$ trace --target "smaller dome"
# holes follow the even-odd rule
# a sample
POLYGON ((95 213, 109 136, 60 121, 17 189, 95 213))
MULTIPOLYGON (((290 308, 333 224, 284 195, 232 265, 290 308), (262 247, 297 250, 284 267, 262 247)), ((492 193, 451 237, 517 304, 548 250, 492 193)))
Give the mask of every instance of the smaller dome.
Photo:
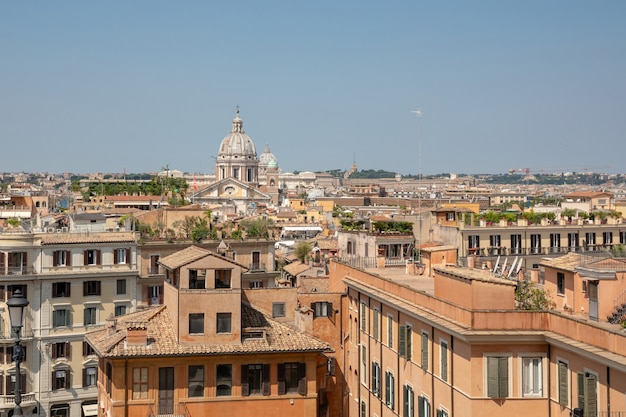
POLYGON ((260 166, 265 166, 269 167, 272 162, 276 165, 273 167, 278 167, 278 164, 276 156, 270 151, 269 145, 266 145, 266 146, 263 153, 258 157, 260 166))
POLYGON ((270 168, 275 169, 273 168, 278 168, 278 164, 276 160, 272 159, 268 164, 268 168, 270 168))

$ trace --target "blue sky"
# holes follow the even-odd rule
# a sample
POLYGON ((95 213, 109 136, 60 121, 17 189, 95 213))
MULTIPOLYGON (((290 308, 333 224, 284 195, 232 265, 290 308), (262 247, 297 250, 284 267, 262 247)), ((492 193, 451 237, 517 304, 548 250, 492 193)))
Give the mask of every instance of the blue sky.
POLYGON ((0 171, 95 172, 155 172, 166 166, 188 172, 211 173, 220 141, 229 133, 237 104, 245 127, 260 154, 268 143, 283 171, 348 169, 355 159, 358 169, 381 169, 407 174, 419 173, 419 119, 410 110, 422 109, 422 173, 497 173, 520 168, 593 170, 623 173, 626 150, 626 5, 624 1, 334 1, 108 1, 0 2, 0 135, 3 155, 0 171))

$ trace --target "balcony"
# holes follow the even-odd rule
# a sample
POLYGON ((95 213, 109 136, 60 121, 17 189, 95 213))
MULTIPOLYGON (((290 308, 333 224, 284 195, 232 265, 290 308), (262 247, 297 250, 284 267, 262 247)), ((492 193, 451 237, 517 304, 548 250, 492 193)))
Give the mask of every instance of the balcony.
POLYGON ((260 262, 251 262, 248 267, 251 272, 255 272, 266 271, 266 268, 264 263, 260 262))
POLYGON ((27 266, 9 266, 5 269, 0 269, 0 275, 29 275, 34 273, 32 268, 30 268, 27 266))
MULTIPOLYGON (((0 409, 12 409, 15 405, 15 401, 14 395, 0 395, 0 409)), ((28 406, 32 406, 36 405, 35 393, 30 393, 22 394, 22 401, 21 405, 23 408, 28 406)))

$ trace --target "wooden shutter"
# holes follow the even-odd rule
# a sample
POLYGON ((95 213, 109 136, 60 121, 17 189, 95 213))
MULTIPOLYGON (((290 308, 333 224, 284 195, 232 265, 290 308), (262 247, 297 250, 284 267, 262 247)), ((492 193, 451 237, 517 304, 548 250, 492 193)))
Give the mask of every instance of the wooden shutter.
POLYGON ((261 387, 262 395, 267 396, 271 395, 270 394, 270 381, 269 377, 270 372, 270 368, 269 364, 263 364, 262 367, 262 380, 261 387))
POLYGON ((67 389, 71 387, 71 372, 68 370, 66 370, 65 373, 65 388, 67 389))
POLYGON ((409 399, 408 386, 404 384, 403 389, 403 417, 409 417, 409 399))
POLYGON ((58 344, 54 343, 51 345, 52 351, 52 359, 56 359, 58 358, 57 351, 57 345, 58 344))
POLYGON ((400 324, 398 333, 399 341, 398 346, 399 356, 402 357, 406 357, 406 327, 405 325, 401 325, 400 324))
POLYGON ((125 258, 126 262, 124 263, 129 264, 130 264, 131 248, 126 248, 126 256, 125 258))
POLYGON ((114 259, 114 264, 118 264, 119 258, 118 253, 118 249, 114 249, 113 251, 114 259))
POLYGON ((307 388, 306 367, 306 363, 299 363, 298 366, 298 375, 299 379, 298 384, 298 393, 301 395, 306 395, 307 393, 307 388))
POLYGON ((26 273, 27 265, 27 252, 22 252, 22 265, 23 273, 26 273))
POLYGON ((88 250, 84 250, 83 257, 84 257, 84 261, 83 265, 88 265, 88 252, 89 252, 88 250))
POLYGON ((406 357, 407 361, 412 359, 412 330, 411 326, 407 325, 406 328, 406 357))
POLYGON ((101 250, 96 250, 96 265, 101 265, 101 250))
POLYGON ((71 266, 71 251, 67 250, 66 252, 65 250, 66 256, 66 266, 71 266))
POLYGON ((59 266, 58 265, 59 251, 54 251, 53 254, 53 267, 59 266))
POLYGON ((499 398, 498 372, 498 357, 487 357, 487 385, 488 383, 487 391, 488 397, 495 398, 499 398))
POLYGON ((4 274, 5 264, 5 253, 0 253, 0 274, 4 274))
POLYGON ((498 358, 499 382, 499 397, 504 398, 508 397, 508 358, 503 357, 498 358))
POLYGON ((430 417, 425 414, 425 404, 426 400, 425 397, 419 396, 418 399, 418 416, 421 417, 430 417))
POLYGON ((95 281, 96 283, 96 295, 101 295, 101 281, 95 281))
POLYGON ((558 381, 559 387, 558 385, 559 404, 563 406, 568 406, 568 365, 563 362, 558 362, 558 381))
POLYGON ((597 417, 597 380, 595 375, 586 374, 585 383, 585 405, 584 410, 586 415, 590 417, 597 417))
POLYGON ((281 363, 277 365, 278 381, 278 395, 284 395, 286 392, 285 368, 285 365, 281 363))
POLYGON ((585 409, 585 378, 583 373, 577 373, 577 398, 578 402, 577 403, 579 408, 585 409))
POLYGON ((87 386, 87 370, 88 369, 84 368, 82 370, 82 386, 85 387, 87 386))
POLYGON ((65 342, 65 357, 69 359, 71 358, 71 343, 69 342, 65 342))
POLYGON ((390 378, 391 374, 387 371, 385 374, 385 403, 390 406, 391 387, 391 383, 390 378))
POLYGON ((241 384, 242 396, 248 396, 250 395, 248 378, 248 365, 241 365, 241 384))

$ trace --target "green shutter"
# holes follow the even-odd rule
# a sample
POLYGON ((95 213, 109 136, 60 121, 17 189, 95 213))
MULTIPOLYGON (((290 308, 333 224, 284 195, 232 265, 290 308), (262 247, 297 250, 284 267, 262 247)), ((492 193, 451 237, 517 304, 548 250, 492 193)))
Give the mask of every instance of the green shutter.
POLYGON ((406 342, 407 330, 407 326, 403 325, 399 326, 398 336, 399 340, 398 345, 399 356, 402 357, 406 357, 407 353, 406 352, 406 342))
POLYGON ((430 417, 425 415, 425 404, 426 400, 424 397, 420 396, 418 398, 418 417, 430 417))
POLYGON ((584 409, 586 417, 597 417, 597 379, 595 375, 586 374, 585 383, 585 405, 584 409))
POLYGON ((488 397, 495 398, 499 398, 498 371, 498 357, 487 357, 487 393, 488 397))
POLYGON ((409 401, 408 386, 405 385, 403 388, 403 417, 409 417, 409 401))
POLYGON ((504 357, 500 357, 502 358, 498 358, 499 378, 499 397, 504 398, 508 397, 508 358, 504 357))
POLYGON ((406 325, 406 356, 407 360, 411 360, 412 356, 412 344, 411 346, 412 338, 412 331, 411 326, 406 325))
POLYGON ((558 361, 558 381, 559 385, 558 390, 559 400, 559 404, 563 406, 568 406, 569 403, 568 398, 569 389, 568 388, 568 366, 566 363, 558 361))
POLYGON ((448 371, 448 351, 447 346, 445 343, 441 343, 441 377, 443 381, 447 381, 448 371))
POLYGON ((585 381, 584 374, 582 373, 577 373, 577 400, 578 408, 586 409, 585 408, 585 381))
POLYGON ((422 333, 421 338, 421 366, 425 371, 428 370, 428 334, 424 333, 422 333))

